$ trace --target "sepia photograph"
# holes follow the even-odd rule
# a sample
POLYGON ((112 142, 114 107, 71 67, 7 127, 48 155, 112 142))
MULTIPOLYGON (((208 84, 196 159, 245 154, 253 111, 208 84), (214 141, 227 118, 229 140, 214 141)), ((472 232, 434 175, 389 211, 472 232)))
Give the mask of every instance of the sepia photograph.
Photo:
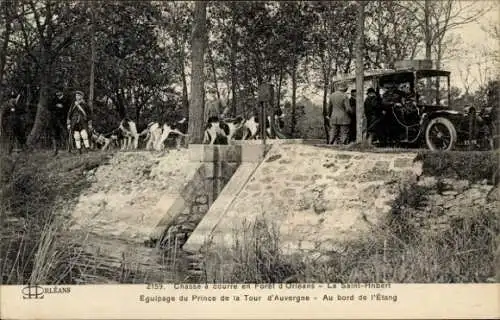
POLYGON ((500 299, 500 197, 499 180, 500 42, 499 5, 496 1, 439 0, 291 1, 131 1, 4 0, 0 2, 0 285, 6 290, 16 285, 16 304, 97 285, 140 285, 147 290, 132 301, 189 302, 192 309, 216 299, 204 294, 189 293, 183 301, 182 290, 198 290, 209 284, 211 289, 234 293, 245 288, 258 290, 239 293, 247 308, 255 308, 262 299, 273 302, 296 301, 305 310, 309 300, 330 304, 364 299, 384 305, 401 303, 391 284, 463 284, 488 287, 500 299), (152 293, 171 285, 176 299, 152 293), (292 296, 276 293, 277 286, 303 294, 292 296), (350 290, 364 289, 366 296, 357 298, 350 290))

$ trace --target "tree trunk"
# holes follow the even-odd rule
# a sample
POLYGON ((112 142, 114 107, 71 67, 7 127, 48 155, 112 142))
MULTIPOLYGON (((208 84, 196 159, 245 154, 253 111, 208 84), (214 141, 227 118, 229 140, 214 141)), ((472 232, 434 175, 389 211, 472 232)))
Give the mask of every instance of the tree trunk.
POLYGON ((185 61, 184 48, 183 44, 179 41, 178 37, 174 35, 174 43, 177 48, 178 53, 177 60, 178 58, 179 69, 181 73, 182 91, 182 106, 183 114, 187 115, 189 111, 189 101, 188 97, 187 84, 185 66, 185 61))
POLYGON ((427 60, 431 60, 432 47, 430 21, 430 1, 432 0, 425 0, 424 7, 424 30, 425 52, 425 59, 427 60))
POLYGON ((93 114, 94 91, 95 83, 95 65, 96 53, 95 30, 95 5, 94 1, 90 1, 91 17, 91 28, 90 32, 91 52, 91 58, 90 75, 90 79, 89 96, 88 103, 90 110, 91 114, 93 114))
POLYGON ((127 110, 125 102, 125 98, 124 96, 123 89, 119 88, 116 95, 117 97, 117 110, 121 119, 125 119, 127 116, 127 110))
POLYGON ((223 108, 222 101, 218 85, 218 81, 217 77, 216 68, 211 48, 208 48, 209 61, 210 63, 213 75, 213 79, 216 91, 216 95, 217 95, 219 112, 220 114, 223 110, 223 108))
POLYGON ((327 66, 329 67, 323 69, 324 74, 323 75, 324 84, 323 89, 323 106, 322 115, 323 113, 324 126, 326 141, 327 144, 329 140, 329 122, 327 118, 328 112, 328 98, 330 83, 331 70, 331 66, 327 66))
POLYGON ((279 79, 278 83, 277 92, 277 108, 280 108, 281 100, 281 91, 283 80, 283 66, 281 66, 280 69, 279 79))
POLYGON ((441 69, 441 65, 442 55, 443 49, 442 40, 440 39, 437 45, 436 59, 436 63, 435 68, 439 70, 441 69))
POLYGON ((47 106, 49 93, 50 83, 49 83, 51 74, 50 65, 42 65, 41 76, 39 96, 38 101, 36 114, 34 123, 29 135, 27 139, 27 144, 31 149, 38 143, 43 133, 46 128, 47 121, 46 120, 48 113, 47 106))
POLYGON ((11 26, 12 28, 11 21, 11 12, 9 6, 11 4, 8 0, 3 2, 3 7, 5 23, 4 37, 2 45, 2 50, 0 54, 0 98, 3 94, 3 82, 5 66, 7 59, 7 54, 8 46, 11 34, 11 26))
POLYGON ((203 139, 204 93, 204 83, 205 79, 204 70, 204 55, 207 43, 206 16, 206 10, 207 2, 197 1, 199 2, 195 2, 193 28, 192 35, 192 66, 191 89, 191 99, 189 109, 189 126, 188 130, 190 143, 201 143, 203 139))
POLYGON ((236 7, 236 3, 233 1, 231 4, 233 16, 232 15, 231 36, 231 45, 230 62, 231 84, 232 99, 231 102, 231 112, 232 116, 235 116, 237 112, 237 80, 238 82, 236 71, 237 45, 236 24, 235 20, 236 12, 235 13, 236 7))
POLYGON ((365 16, 364 11, 365 3, 362 1, 358 1, 358 6, 357 27, 356 34, 357 32, 356 47, 356 120, 356 142, 360 143, 363 139, 363 134, 364 98, 364 63, 363 59, 364 47, 364 28, 365 16))
POLYGON ((297 81, 296 76, 296 71, 297 67, 295 62, 294 61, 292 68, 292 72, 291 76, 292 80, 292 109, 291 134, 295 139, 295 134, 297 121, 296 102, 297 81))
POLYGON ((182 104, 183 110, 185 113, 183 114, 188 114, 189 112, 189 100, 188 96, 186 75, 184 62, 184 58, 182 55, 181 62, 181 68, 182 88, 182 104))

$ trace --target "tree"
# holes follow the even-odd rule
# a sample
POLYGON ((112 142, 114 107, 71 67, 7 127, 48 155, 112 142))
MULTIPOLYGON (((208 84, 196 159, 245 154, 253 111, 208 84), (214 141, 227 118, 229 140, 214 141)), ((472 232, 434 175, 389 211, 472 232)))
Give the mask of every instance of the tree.
POLYGON ((39 72, 39 85, 37 110, 34 124, 27 140, 27 144, 31 147, 38 141, 46 125, 47 107, 49 92, 52 81, 52 77, 53 66, 56 60, 73 42, 77 40, 77 31, 86 25, 86 19, 81 4, 74 4, 67 2, 55 2, 48 0, 42 1, 26 0, 20 2, 20 7, 21 13, 17 19, 24 39, 24 43, 13 42, 16 44, 22 46, 34 61, 39 72))
POLYGON ((444 42, 449 31, 470 23, 476 20, 490 9, 475 2, 466 2, 459 0, 425 0, 423 1, 405 1, 399 4, 418 24, 418 30, 424 34, 425 59, 429 60, 435 60, 436 68, 440 68, 444 51, 444 42), (433 50, 436 54, 434 58, 432 54, 433 50))
POLYGON ((296 98, 298 78, 297 73, 300 63, 307 53, 307 44, 310 42, 309 37, 312 26, 313 16, 309 14, 309 8, 305 2, 280 2, 278 9, 278 17, 279 21, 283 21, 282 28, 276 29, 277 37, 282 39, 280 46, 285 54, 282 58, 286 65, 280 65, 280 69, 285 69, 290 74, 292 85, 292 105, 291 103, 292 112, 291 135, 294 136, 296 127, 296 98))
POLYGON ((358 1, 358 13, 357 17, 356 44, 356 123, 356 140, 359 144, 363 139, 363 135, 364 99, 364 63, 363 59, 364 53, 364 34, 365 12, 364 14, 365 6, 365 1, 358 1))
POLYGON ((406 59, 408 58, 413 59, 417 53, 418 45, 423 39, 421 33, 414 32, 418 27, 417 23, 413 18, 397 1, 391 0, 379 0, 366 2, 365 17, 366 30, 365 41, 365 47, 367 63, 376 68, 381 68, 385 66, 393 69, 395 61, 406 59))
POLYGON ((5 71, 6 63, 8 59, 8 48, 10 40, 12 33, 13 25, 15 18, 17 6, 17 1, 3 1, 1 4, 0 11, 1 17, 3 21, 3 27, 1 40, 2 42, 0 46, 1 49, 0 54, 0 100, 3 95, 3 83, 5 71))
POLYGON ((195 2, 194 13, 194 17, 192 35, 192 66, 191 89, 191 100, 189 106, 189 124, 188 131, 190 138, 190 143, 201 143, 203 138, 204 108, 204 84, 205 80, 204 69, 204 55, 208 40, 206 25, 206 11, 207 3, 202 1, 195 2))
POLYGON ((162 8, 162 14, 163 18, 161 23, 162 29, 161 28, 162 38, 165 43, 164 47, 167 52, 167 56, 172 55, 175 62, 176 68, 175 67, 176 74, 180 75, 180 80, 182 87, 182 108, 186 115, 189 107, 187 76, 186 66, 188 54, 187 52, 191 34, 192 22, 192 5, 187 2, 168 1, 166 2, 161 2, 162 8))
POLYGON ((351 47, 354 40, 351 35, 355 33, 356 26, 355 25, 356 6, 351 3, 336 1, 318 1, 311 3, 312 10, 316 21, 313 25, 312 36, 312 50, 311 54, 313 62, 313 69, 319 69, 322 89, 323 89, 323 105, 324 127, 326 140, 328 141, 329 129, 329 123, 326 117, 328 105, 328 95, 330 90, 332 77, 336 74, 339 69, 344 70, 346 65, 352 60, 352 52, 347 48, 351 47))
POLYGON ((94 99, 95 79, 95 69, 96 51, 95 28, 95 1, 91 1, 89 6, 91 17, 90 41, 91 43, 91 51, 90 64, 91 62, 90 70, 90 74, 89 97, 88 101, 91 112, 93 112, 94 99))
MULTIPOLYGON (((97 58, 96 65, 96 95, 109 97, 116 108, 121 119, 130 115, 130 111, 134 111, 132 118, 139 124, 141 111, 156 96, 160 95, 170 81, 175 65, 165 51, 160 47, 156 31, 156 26, 161 17, 159 8, 148 2, 137 2, 133 3, 121 2, 102 2, 99 8, 99 17, 96 27, 96 37, 101 40, 96 43, 97 58), (133 22, 134 28, 129 27, 133 22)), ((87 64, 88 58, 77 53, 89 51, 82 48, 87 43, 79 43, 74 46, 74 55, 72 61, 76 62, 76 67, 87 64)), ((75 74, 76 81, 88 78, 72 67, 71 71, 75 74)), ((75 82, 73 86, 80 87, 88 85, 86 81, 82 83, 75 82)))

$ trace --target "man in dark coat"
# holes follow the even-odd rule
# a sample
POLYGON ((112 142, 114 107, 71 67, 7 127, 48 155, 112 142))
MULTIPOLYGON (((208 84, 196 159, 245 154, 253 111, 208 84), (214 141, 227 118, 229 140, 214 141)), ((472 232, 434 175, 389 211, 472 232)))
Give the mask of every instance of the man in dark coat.
POLYGON ((52 138, 54 153, 57 154, 58 152, 58 143, 64 141, 65 132, 65 128, 64 121, 65 121, 70 108, 71 102, 64 94, 62 91, 57 91, 55 95, 51 100, 48 105, 48 109, 50 113, 50 127, 52 138))
POLYGON ((25 134, 23 117, 25 112, 25 110, 21 104, 19 103, 20 95, 16 95, 15 93, 11 93, 7 101, 3 103, 0 107, 0 137, 5 136, 7 139, 9 144, 8 151, 9 155, 11 153, 17 141, 19 148, 24 148, 26 144, 26 138, 25 134))
POLYGON ((329 144, 346 144, 348 143, 351 119, 349 115, 351 107, 350 108, 349 100, 346 93, 347 89, 347 85, 343 83, 339 85, 338 90, 332 93, 329 98, 329 108, 327 118, 330 122, 330 128, 331 128, 329 144))
POLYGON ((84 147, 87 151, 90 149, 89 136, 89 132, 92 128, 92 121, 90 109, 86 103, 83 99, 83 93, 80 91, 75 91, 75 100, 71 106, 67 116, 67 127, 68 131, 73 133, 73 137, 75 141, 75 145, 80 154, 82 153, 81 144, 82 139, 84 147))
POLYGON ((383 134, 381 126, 382 120, 385 114, 385 111, 382 107, 381 99, 373 88, 369 88, 367 92, 367 97, 364 103, 364 108, 365 114, 367 121, 367 125, 368 143, 371 144, 374 138, 379 139, 384 139, 383 134))

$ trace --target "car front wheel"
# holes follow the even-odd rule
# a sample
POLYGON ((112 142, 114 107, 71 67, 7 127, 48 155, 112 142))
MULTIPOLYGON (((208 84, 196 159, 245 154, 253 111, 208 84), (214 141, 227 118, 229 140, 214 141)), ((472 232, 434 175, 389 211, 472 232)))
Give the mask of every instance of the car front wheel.
POLYGON ((445 118, 441 117, 437 117, 430 121, 426 128, 425 134, 425 138, 426 144, 429 149, 433 151, 447 151, 451 150, 455 146, 457 139, 457 135, 456 130, 452 122, 445 118))

